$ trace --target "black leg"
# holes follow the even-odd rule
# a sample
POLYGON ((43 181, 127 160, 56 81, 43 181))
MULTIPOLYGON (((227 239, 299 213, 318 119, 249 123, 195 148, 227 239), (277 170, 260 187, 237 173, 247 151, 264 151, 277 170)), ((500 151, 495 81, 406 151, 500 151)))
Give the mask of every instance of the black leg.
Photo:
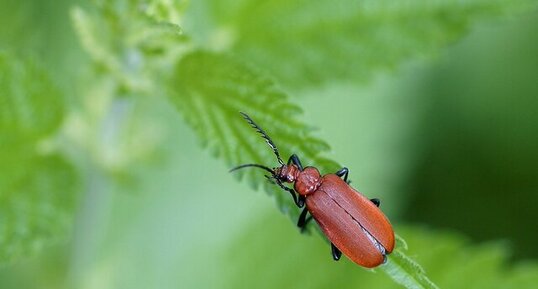
POLYGON ((336 175, 340 177, 343 177, 343 179, 346 183, 350 184, 348 182, 348 175, 349 171, 348 168, 345 167, 336 172, 336 175))
POLYGON ((378 208, 380 205, 380 200, 376 198, 372 198, 374 199, 370 199, 372 203, 374 203, 378 208))
POLYGON ((276 182, 281 188, 289 192, 291 195, 293 199, 295 204, 300 208, 302 208, 304 205, 304 197, 300 196, 298 198, 294 190, 290 188, 285 186, 281 181, 277 179, 276 182))
POLYGON ((299 195, 298 198, 298 204, 297 204, 299 208, 302 208, 303 207, 305 203, 306 197, 302 195, 299 195))
POLYGON ((304 196, 299 196, 298 198, 294 190, 285 186, 281 181, 273 177, 266 175, 265 176, 270 182, 275 183, 281 188, 289 192, 291 195, 295 204, 300 208, 301 208, 304 206, 305 198, 304 196))
POLYGON ((311 220, 312 220, 312 216, 306 217, 308 212, 307 208, 305 207, 301 213, 298 220, 297 225, 300 229, 302 234, 305 231, 306 227, 311 220))
POLYGON ((297 155, 296 154, 292 154, 288 160, 287 165, 291 165, 289 164, 292 163, 296 165, 299 169, 301 172, 303 169, 303 167, 297 155))
POLYGON ((331 244, 331 248, 332 252, 333 260, 338 261, 340 258, 342 254, 340 250, 332 243, 331 244))

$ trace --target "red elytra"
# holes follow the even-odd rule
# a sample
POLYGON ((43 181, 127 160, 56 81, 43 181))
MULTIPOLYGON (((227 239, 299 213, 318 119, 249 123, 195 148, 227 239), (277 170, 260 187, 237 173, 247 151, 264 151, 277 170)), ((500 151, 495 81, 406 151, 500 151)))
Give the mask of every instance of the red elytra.
POLYGON ((306 206, 300 216, 297 224, 303 231, 311 218, 306 217, 308 212, 313 218, 331 243, 332 253, 334 260, 338 260, 343 252, 352 261, 363 267, 372 268, 384 263, 387 255, 393 251, 395 241, 394 234, 391 224, 379 208, 379 199, 369 199, 351 187, 347 181, 348 169, 344 168, 335 173, 322 176, 316 168, 312 167, 303 168, 299 159, 295 154, 291 156, 286 164, 281 160, 277 147, 265 132, 245 113, 241 113, 248 123, 259 132, 273 150, 281 167, 272 168, 257 164, 246 164, 233 168, 231 171, 247 167, 258 167, 271 173, 270 177, 266 176, 291 194, 296 205, 301 208, 306 202, 306 206), (294 189, 287 187, 283 183, 293 183, 294 189))

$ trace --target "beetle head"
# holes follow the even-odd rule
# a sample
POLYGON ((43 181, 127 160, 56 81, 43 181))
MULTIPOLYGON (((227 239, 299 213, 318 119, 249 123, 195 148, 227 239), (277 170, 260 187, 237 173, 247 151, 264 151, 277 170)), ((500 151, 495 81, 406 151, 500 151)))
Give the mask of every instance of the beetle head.
POLYGON ((277 179, 284 183, 291 183, 295 182, 300 171, 298 167, 294 165, 283 165, 279 167, 274 169, 274 172, 273 177, 277 179))

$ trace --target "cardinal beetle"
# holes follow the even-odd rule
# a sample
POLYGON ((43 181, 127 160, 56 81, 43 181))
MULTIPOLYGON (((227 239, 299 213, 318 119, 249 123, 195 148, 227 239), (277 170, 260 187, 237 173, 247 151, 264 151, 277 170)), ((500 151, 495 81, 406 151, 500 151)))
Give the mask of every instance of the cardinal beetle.
POLYGON ((332 256, 335 261, 339 260, 342 253, 357 264, 369 268, 375 267, 386 262, 386 255, 393 251, 395 239, 391 224, 379 208, 380 203, 379 199, 369 199, 349 186, 348 177, 349 170, 345 167, 333 174, 328 174, 321 176, 319 171, 314 167, 303 167, 297 155, 293 154, 285 165, 276 146, 263 129, 259 126, 246 114, 241 112, 246 121, 264 138, 275 154, 280 166, 272 169, 266 166, 258 164, 246 164, 235 167, 229 172, 248 167, 254 167, 262 169, 272 174, 266 177, 291 194, 296 205, 301 208, 306 204, 297 222, 297 226, 303 231, 309 222, 313 218, 331 243, 332 256), (293 189, 283 184, 285 183, 293 183, 293 189), (311 214, 307 219, 307 213, 311 214))

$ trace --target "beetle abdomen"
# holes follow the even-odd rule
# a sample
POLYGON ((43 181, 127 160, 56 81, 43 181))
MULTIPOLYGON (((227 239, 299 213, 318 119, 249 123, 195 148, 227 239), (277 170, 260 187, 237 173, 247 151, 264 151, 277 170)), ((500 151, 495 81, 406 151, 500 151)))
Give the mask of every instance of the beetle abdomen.
POLYGON ((392 226, 387 218, 380 209, 367 198, 359 192, 355 190, 347 184, 339 177, 333 174, 323 176, 322 184, 319 189, 325 191, 337 203, 355 219, 380 243, 381 243, 388 253, 392 252, 395 240, 392 226))
POLYGON ((311 214, 330 241, 352 261, 362 266, 371 268, 382 264, 386 255, 394 249, 394 234, 391 225, 381 211, 371 201, 354 190, 336 175, 326 175, 317 191, 306 198, 306 205, 311 214))

